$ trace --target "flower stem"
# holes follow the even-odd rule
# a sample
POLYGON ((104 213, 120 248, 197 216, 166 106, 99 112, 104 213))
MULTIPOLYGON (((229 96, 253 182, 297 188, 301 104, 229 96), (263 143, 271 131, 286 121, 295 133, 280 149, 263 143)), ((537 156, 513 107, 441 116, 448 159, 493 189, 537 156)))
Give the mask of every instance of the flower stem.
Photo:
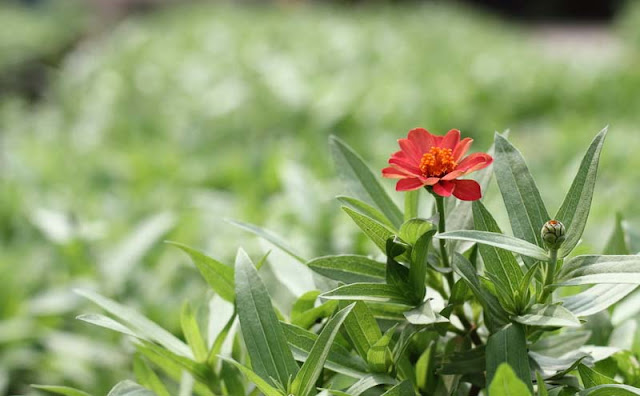
MULTIPOLYGON (((439 217, 438 232, 440 233, 444 233, 446 229, 445 218, 444 201, 443 197, 433 193, 431 194, 434 196, 439 217)), ((448 255, 446 248, 446 243, 444 239, 439 239, 440 250, 444 268, 451 268, 448 255)), ((450 291, 453 290, 454 283, 453 272, 449 272, 445 274, 448 284, 450 291)))
POLYGON ((543 287, 543 291, 540 297, 540 303, 545 303, 550 296, 551 292, 551 287, 549 286, 553 284, 555 277, 556 267, 557 261, 558 249, 549 249, 550 257, 547 266, 547 271, 543 287))

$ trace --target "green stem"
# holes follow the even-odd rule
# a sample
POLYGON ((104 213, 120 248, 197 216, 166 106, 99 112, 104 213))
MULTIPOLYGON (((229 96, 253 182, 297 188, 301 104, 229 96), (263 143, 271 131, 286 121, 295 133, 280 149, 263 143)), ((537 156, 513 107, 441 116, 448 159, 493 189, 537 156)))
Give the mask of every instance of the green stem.
MULTIPOLYGON (((435 199, 438 213, 439 217, 438 232, 440 233, 444 233, 446 229, 445 218, 444 202, 444 198, 434 193, 432 193, 435 199)), ((446 248, 446 243, 444 239, 439 239, 440 250, 443 263, 443 266, 447 268, 451 268, 448 255, 446 248)), ((450 272, 445 274, 449 287, 450 291, 453 290, 454 280, 453 274, 454 273, 450 272)))
POLYGON ((558 249, 549 249, 550 257, 547 266, 547 271, 543 287, 543 291, 540 297, 540 303, 546 303, 546 300, 550 297, 551 293, 551 289, 550 285, 554 284, 557 261, 558 249))

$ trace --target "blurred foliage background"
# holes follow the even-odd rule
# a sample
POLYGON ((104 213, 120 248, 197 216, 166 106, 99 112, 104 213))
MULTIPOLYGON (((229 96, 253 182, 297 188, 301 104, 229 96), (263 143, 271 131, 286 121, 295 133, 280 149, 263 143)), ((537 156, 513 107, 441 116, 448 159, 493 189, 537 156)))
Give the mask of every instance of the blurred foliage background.
MULTIPOLYGON (((610 125, 583 251, 600 251, 619 211, 639 231, 640 145, 640 4, 631 2, 607 26, 571 26, 564 28, 510 22, 480 10, 449 2, 355 5, 288 2, 237 6, 225 3, 142 2, 142 10, 105 7, 106 2, 54 1, 0 2, 0 276, 0 394, 35 394, 28 383, 66 384, 102 393, 130 371, 129 347, 120 338, 75 321, 74 316, 91 309, 70 291, 77 287, 92 288, 139 309, 169 329, 177 330, 179 305, 187 298, 204 308, 208 304, 207 289, 185 257, 160 242, 167 238, 199 247, 228 262, 240 244, 256 254, 264 249, 255 239, 223 222, 226 217, 262 224, 289 239, 306 257, 341 252, 370 252, 368 247, 341 215, 332 197, 342 192, 327 150, 327 136, 337 134, 360 152, 374 169, 382 169, 398 138, 417 125, 441 134, 454 127, 475 139, 474 150, 484 150, 491 144, 494 131, 510 130, 510 139, 524 152, 551 212, 556 210, 592 137, 606 125, 610 125)), ((494 185, 487 193, 488 205, 508 224, 494 185)), ((278 256, 270 261, 273 278, 278 279, 278 256)))

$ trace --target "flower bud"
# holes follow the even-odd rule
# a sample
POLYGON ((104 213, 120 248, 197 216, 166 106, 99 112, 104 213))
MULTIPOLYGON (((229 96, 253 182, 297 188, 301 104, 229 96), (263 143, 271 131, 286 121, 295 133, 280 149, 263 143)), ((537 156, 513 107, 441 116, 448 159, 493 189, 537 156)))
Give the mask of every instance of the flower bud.
POLYGON ((547 248, 552 249, 557 249, 561 246, 565 239, 565 226, 560 222, 556 220, 551 220, 546 222, 542 228, 541 233, 542 238, 547 248))

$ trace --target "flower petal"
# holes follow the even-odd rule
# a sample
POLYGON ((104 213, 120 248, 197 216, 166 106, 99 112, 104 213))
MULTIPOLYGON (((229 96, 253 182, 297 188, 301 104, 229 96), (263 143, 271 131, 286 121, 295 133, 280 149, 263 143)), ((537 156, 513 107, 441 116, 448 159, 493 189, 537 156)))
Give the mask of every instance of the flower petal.
POLYGON ((456 186, 457 185, 453 182, 440 180, 438 183, 433 185, 433 189, 434 193, 444 197, 450 197, 453 192, 456 186))
POLYGON ((464 175, 466 173, 463 171, 459 170, 455 170, 447 174, 441 178, 442 180, 449 181, 457 179, 459 177, 464 175))
POLYGON ((406 138, 401 138, 403 139, 398 139, 398 143, 400 147, 405 154, 410 160, 419 162, 421 159, 423 154, 414 143, 410 140, 406 138))
POLYGON ((396 185, 396 191, 406 191, 415 190, 420 188, 424 186, 424 184, 420 179, 416 178, 407 178, 405 179, 399 180, 396 185))
POLYGON ((415 164, 403 159, 397 158, 390 158, 387 162, 396 168, 404 170, 413 175, 417 176, 421 176, 421 170, 415 164))
POLYGON ((481 188, 477 182, 473 180, 456 180, 452 183, 455 183, 455 188, 453 191, 453 195, 457 198, 461 200, 468 201, 474 201, 479 199, 482 197, 481 188))
POLYGON ((412 176, 405 171, 391 166, 386 168, 382 169, 382 176, 386 178, 406 178, 412 176))
POLYGON ((482 169, 488 166, 492 163, 493 159, 491 156, 485 153, 474 153, 463 159, 458 165, 455 169, 455 171, 462 171, 466 174, 477 170, 482 169))
POLYGON ((409 131, 408 135, 408 139, 412 141, 416 147, 420 150, 422 154, 429 152, 430 148, 434 146, 435 143, 434 136, 425 129, 421 128, 416 128, 409 131))
POLYGON ((439 182, 440 180, 440 178, 435 177, 431 177, 429 178, 423 179, 423 182, 425 186, 432 186, 439 182))
POLYGON ((452 129, 443 137, 441 143, 440 142, 440 147, 447 148, 452 150, 457 146, 460 141, 460 131, 456 129, 452 129))
POLYGON ((473 139, 469 138, 465 138, 457 144, 453 150, 453 153, 452 153, 454 161, 457 162, 465 155, 471 145, 473 141, 473 139))

